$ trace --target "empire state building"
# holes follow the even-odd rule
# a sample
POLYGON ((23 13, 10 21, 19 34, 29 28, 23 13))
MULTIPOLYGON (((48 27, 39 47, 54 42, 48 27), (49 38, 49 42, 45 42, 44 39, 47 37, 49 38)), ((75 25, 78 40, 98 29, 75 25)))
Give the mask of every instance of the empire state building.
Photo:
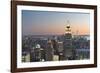
POLYGON ((73 57, 72 50, 73 50, 72 45, 72 40, 71 27, 68 23, 65 28, 65 31, 63 44, 63 55, 65 60, 67 60, 71 59, 72 55, 73 57))

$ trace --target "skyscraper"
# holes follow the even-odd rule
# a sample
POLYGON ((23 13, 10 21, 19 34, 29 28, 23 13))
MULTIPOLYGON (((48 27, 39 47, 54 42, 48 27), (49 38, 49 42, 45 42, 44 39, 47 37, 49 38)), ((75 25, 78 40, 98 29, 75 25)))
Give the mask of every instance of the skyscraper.
POLYGON ((72 40, 71 27, 68 23, 65 28, 65 32, 64 36, 63 47, 64 51, 63 49, 64 60, 68 60, 72 58, 73 54, 72 53, 73 48, 72 47, 72 40))
POLYGON ((45 60, 48 61, 53 61, 54 50, 53 47, 51 40, 48 40, 47 44, 47 48, 45 50, 45 60))

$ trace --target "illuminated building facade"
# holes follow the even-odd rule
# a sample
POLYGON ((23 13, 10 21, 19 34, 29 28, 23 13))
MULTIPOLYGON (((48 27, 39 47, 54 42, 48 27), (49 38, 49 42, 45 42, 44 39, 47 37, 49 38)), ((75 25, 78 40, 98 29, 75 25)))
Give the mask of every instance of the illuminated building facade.
POLYGON ((63 51, 64 60, 68 60, 72 58, 73 56, 72 50, 73 52, 72 43, 72 38, 71 29, 70 25, 66 25, 66 27, 65 31, 66 31, 64 36, 63 47, 64 50, 63 51))

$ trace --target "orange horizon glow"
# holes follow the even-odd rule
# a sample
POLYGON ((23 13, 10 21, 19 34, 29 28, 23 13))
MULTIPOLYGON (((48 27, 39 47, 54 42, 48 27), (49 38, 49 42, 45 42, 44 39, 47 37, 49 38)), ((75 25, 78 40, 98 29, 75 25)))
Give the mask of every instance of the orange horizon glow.
POLYGON ((37 35, 41 34, 39 35, 43 34, 41 35, 52 34, 50 35, 54 34, 52 35, 57 34, 65 34, 66 30, 65 32, 66 25, 70 25, 71 29, 71 33, 74 35, 89 35, 90 33, 90 25, 89 18, 90 20, 89 14, 81 13, 69 13, 65 12, 67 13, 61 12, 62 13, 58 12, 54 12, 40 11, 26 11, 28 10, 22 12, 23 16, 22 14, 23 18, 22 16, 23 22, 22 21, 23 27, 23 34, 28 34, 37 35), (67 23, 67 19, 69 22, 70 23, 67 23))
MULTIPOLYGON (((66 31, 65 31, 66 26, 57 26, 57 27, 53 27, 52 25, 51 27, 48 28, 45 28, 45 29, 35 29, 34 27, 32 31, 34 32, 34 31, 38 31, 37 34, 38 32, 45 33, 45 34, 58 34, 59 36, 60 34, 65 34, 66 31), (39 31, 38 31, 39 30, 39 31)), ((74 25, 71 25, 71 32, 73 35, 89 35, 90 34, 90 29, 89 29, 89 26, 87 26, 87 24, 84 24, 84 26, 82 26, 80 24, 74 24, 74 25)))

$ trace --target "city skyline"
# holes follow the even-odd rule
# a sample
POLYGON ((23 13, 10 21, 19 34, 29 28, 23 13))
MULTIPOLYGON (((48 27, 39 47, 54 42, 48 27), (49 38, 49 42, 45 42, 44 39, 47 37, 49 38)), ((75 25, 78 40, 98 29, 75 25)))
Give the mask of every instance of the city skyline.
POLYGON ((40 11, 26 10, 22 10, 22 31, 23 35, 29 35, 27 34, 34 35, 45 35, 52 34, 50 35, 60 34, 64 34, 65 32, 65 28, 68 23, 67 22, 68 20, 71 27, 71 30, 72 34, 85 35, 89 35, 90 31, 89 25, 90 27, 89 18, 90 20, 89 15, 88 13, 78 13, 66 12, 62 12, 46 11, 40 11))

